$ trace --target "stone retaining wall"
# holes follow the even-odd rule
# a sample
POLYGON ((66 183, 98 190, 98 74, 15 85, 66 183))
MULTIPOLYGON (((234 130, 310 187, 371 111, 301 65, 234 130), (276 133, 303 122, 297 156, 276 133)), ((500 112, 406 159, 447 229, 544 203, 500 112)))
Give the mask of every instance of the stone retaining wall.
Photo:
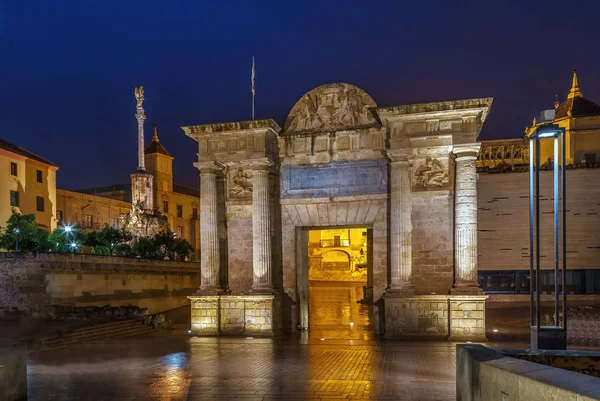
POLYGON ((195 292, 200 284, 200 273, 199 264, 192 263, 92 255, 26 254, 9 253, 0 253, 0 316, 9 311, 26 314, 36 318, 46 317, 48 306, 102 306, 107 305, 116 306, 131 305, 149 309, 152 314, 188 304, 186 296, 195 292))
MULTIPOLYGON (((509 352, 493 350, 477 344, 458 344, 456 358, 456 401, 487 401, 491 400, 506 401, 537 401, 560 400, 583 401, 600 400, 600 378, 582 374, 575 372, 511 357, 509 352)), ((578 358, 578 352, 563 351, 569 358, 578 358)))

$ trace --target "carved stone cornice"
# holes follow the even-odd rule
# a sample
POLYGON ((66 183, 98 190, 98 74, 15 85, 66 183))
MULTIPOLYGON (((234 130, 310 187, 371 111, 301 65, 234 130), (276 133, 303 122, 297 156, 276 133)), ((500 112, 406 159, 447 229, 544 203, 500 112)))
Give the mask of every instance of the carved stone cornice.
POLYGON ((474 99, 468 99, 451 101, 404 105, 388 107, 380 107, 374 110, 382 122, 385 126, 388 122, 419 119, 430 120, 437 118, 447 118, 452 116, 459 117, 471 115, 475 116, 482 113, 482 124, 487 117, 494 98, 476 98, 474 99))
POLYGON ((238 133, 241 131, 261 131, 270 130, 277 134, 281 131, 281 127, 272 119, 265 119, 261 120, 250 120, 235 122, 208 124, 181 127, 186 135, 194 139, 201 136, 217 134, 233 134, 238 133))

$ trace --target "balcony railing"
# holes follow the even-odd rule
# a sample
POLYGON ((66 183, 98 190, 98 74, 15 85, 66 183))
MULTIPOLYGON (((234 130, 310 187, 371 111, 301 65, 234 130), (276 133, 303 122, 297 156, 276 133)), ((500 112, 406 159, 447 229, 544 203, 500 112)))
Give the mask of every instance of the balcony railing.
POLYGON ((348 239, 342 239, 338 238, 336 239, 325 239, 320 241, 320 246, 324 248, 327 247, 349 247, 350 245, 350 240, 348 239))

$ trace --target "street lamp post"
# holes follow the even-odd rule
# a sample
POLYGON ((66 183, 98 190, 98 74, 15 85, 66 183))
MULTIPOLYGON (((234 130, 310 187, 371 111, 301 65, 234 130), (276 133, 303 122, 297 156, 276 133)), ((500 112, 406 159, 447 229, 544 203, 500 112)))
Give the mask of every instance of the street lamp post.
POLYGON ((565 130, 554 124, 544 124, 539 126, 529 138, 530 154, 529 204, 530 230, 530 302, 531 349, 567 349, 567 305, 566 270, 567 266, 566 255, 566 153, 565 130), (554 296, 554 325, 541 326, 541 287, 540 272, 541 262, 540 258, 541 238, 543 234, 540 229, 540 144, 541 140, 553 140, 554 159, 552 164, 553 176, 553 232, 554 296), (560 295, 562 289, 562 323, 560 317, 561 308, 560 295))
POLYGON ((14 231, 16 239, 16 252, 19 252, 19 238, 20 230, 17 228, 15 228, 14 231))

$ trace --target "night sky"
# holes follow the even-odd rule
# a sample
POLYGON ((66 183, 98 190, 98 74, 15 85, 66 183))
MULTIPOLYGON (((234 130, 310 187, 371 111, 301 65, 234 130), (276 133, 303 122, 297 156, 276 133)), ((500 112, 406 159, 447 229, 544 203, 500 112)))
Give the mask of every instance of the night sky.
POLYGON ((572 68, 577 68, 584 97, 600 103, 600 1, 494 1, 422 1, 221 1, 130 0, 31 1, 0 0, 0 136, 58 164, 58 186, 69 189, 126 183, 136 167, 136 132, 134 86, 145 86, 146 141, 150 140, 153 122, 158 125, 160 140, 174 157, 175 182, 198 187, 198 174, 192 165, 196 157, 195 142, 184 135, 179 126, 246 119, 251 117, 250 73, 252 56, 256 56, 257 118, 273 118, 281 125, 296 100, 319 84, 340 81, 360 86, 381 106, 476 97, 495 97, 494 104, 480 139, 521 137, 524 129, 542 109, 551 108, 556 94, 563 100, 570 88, 572 68))

